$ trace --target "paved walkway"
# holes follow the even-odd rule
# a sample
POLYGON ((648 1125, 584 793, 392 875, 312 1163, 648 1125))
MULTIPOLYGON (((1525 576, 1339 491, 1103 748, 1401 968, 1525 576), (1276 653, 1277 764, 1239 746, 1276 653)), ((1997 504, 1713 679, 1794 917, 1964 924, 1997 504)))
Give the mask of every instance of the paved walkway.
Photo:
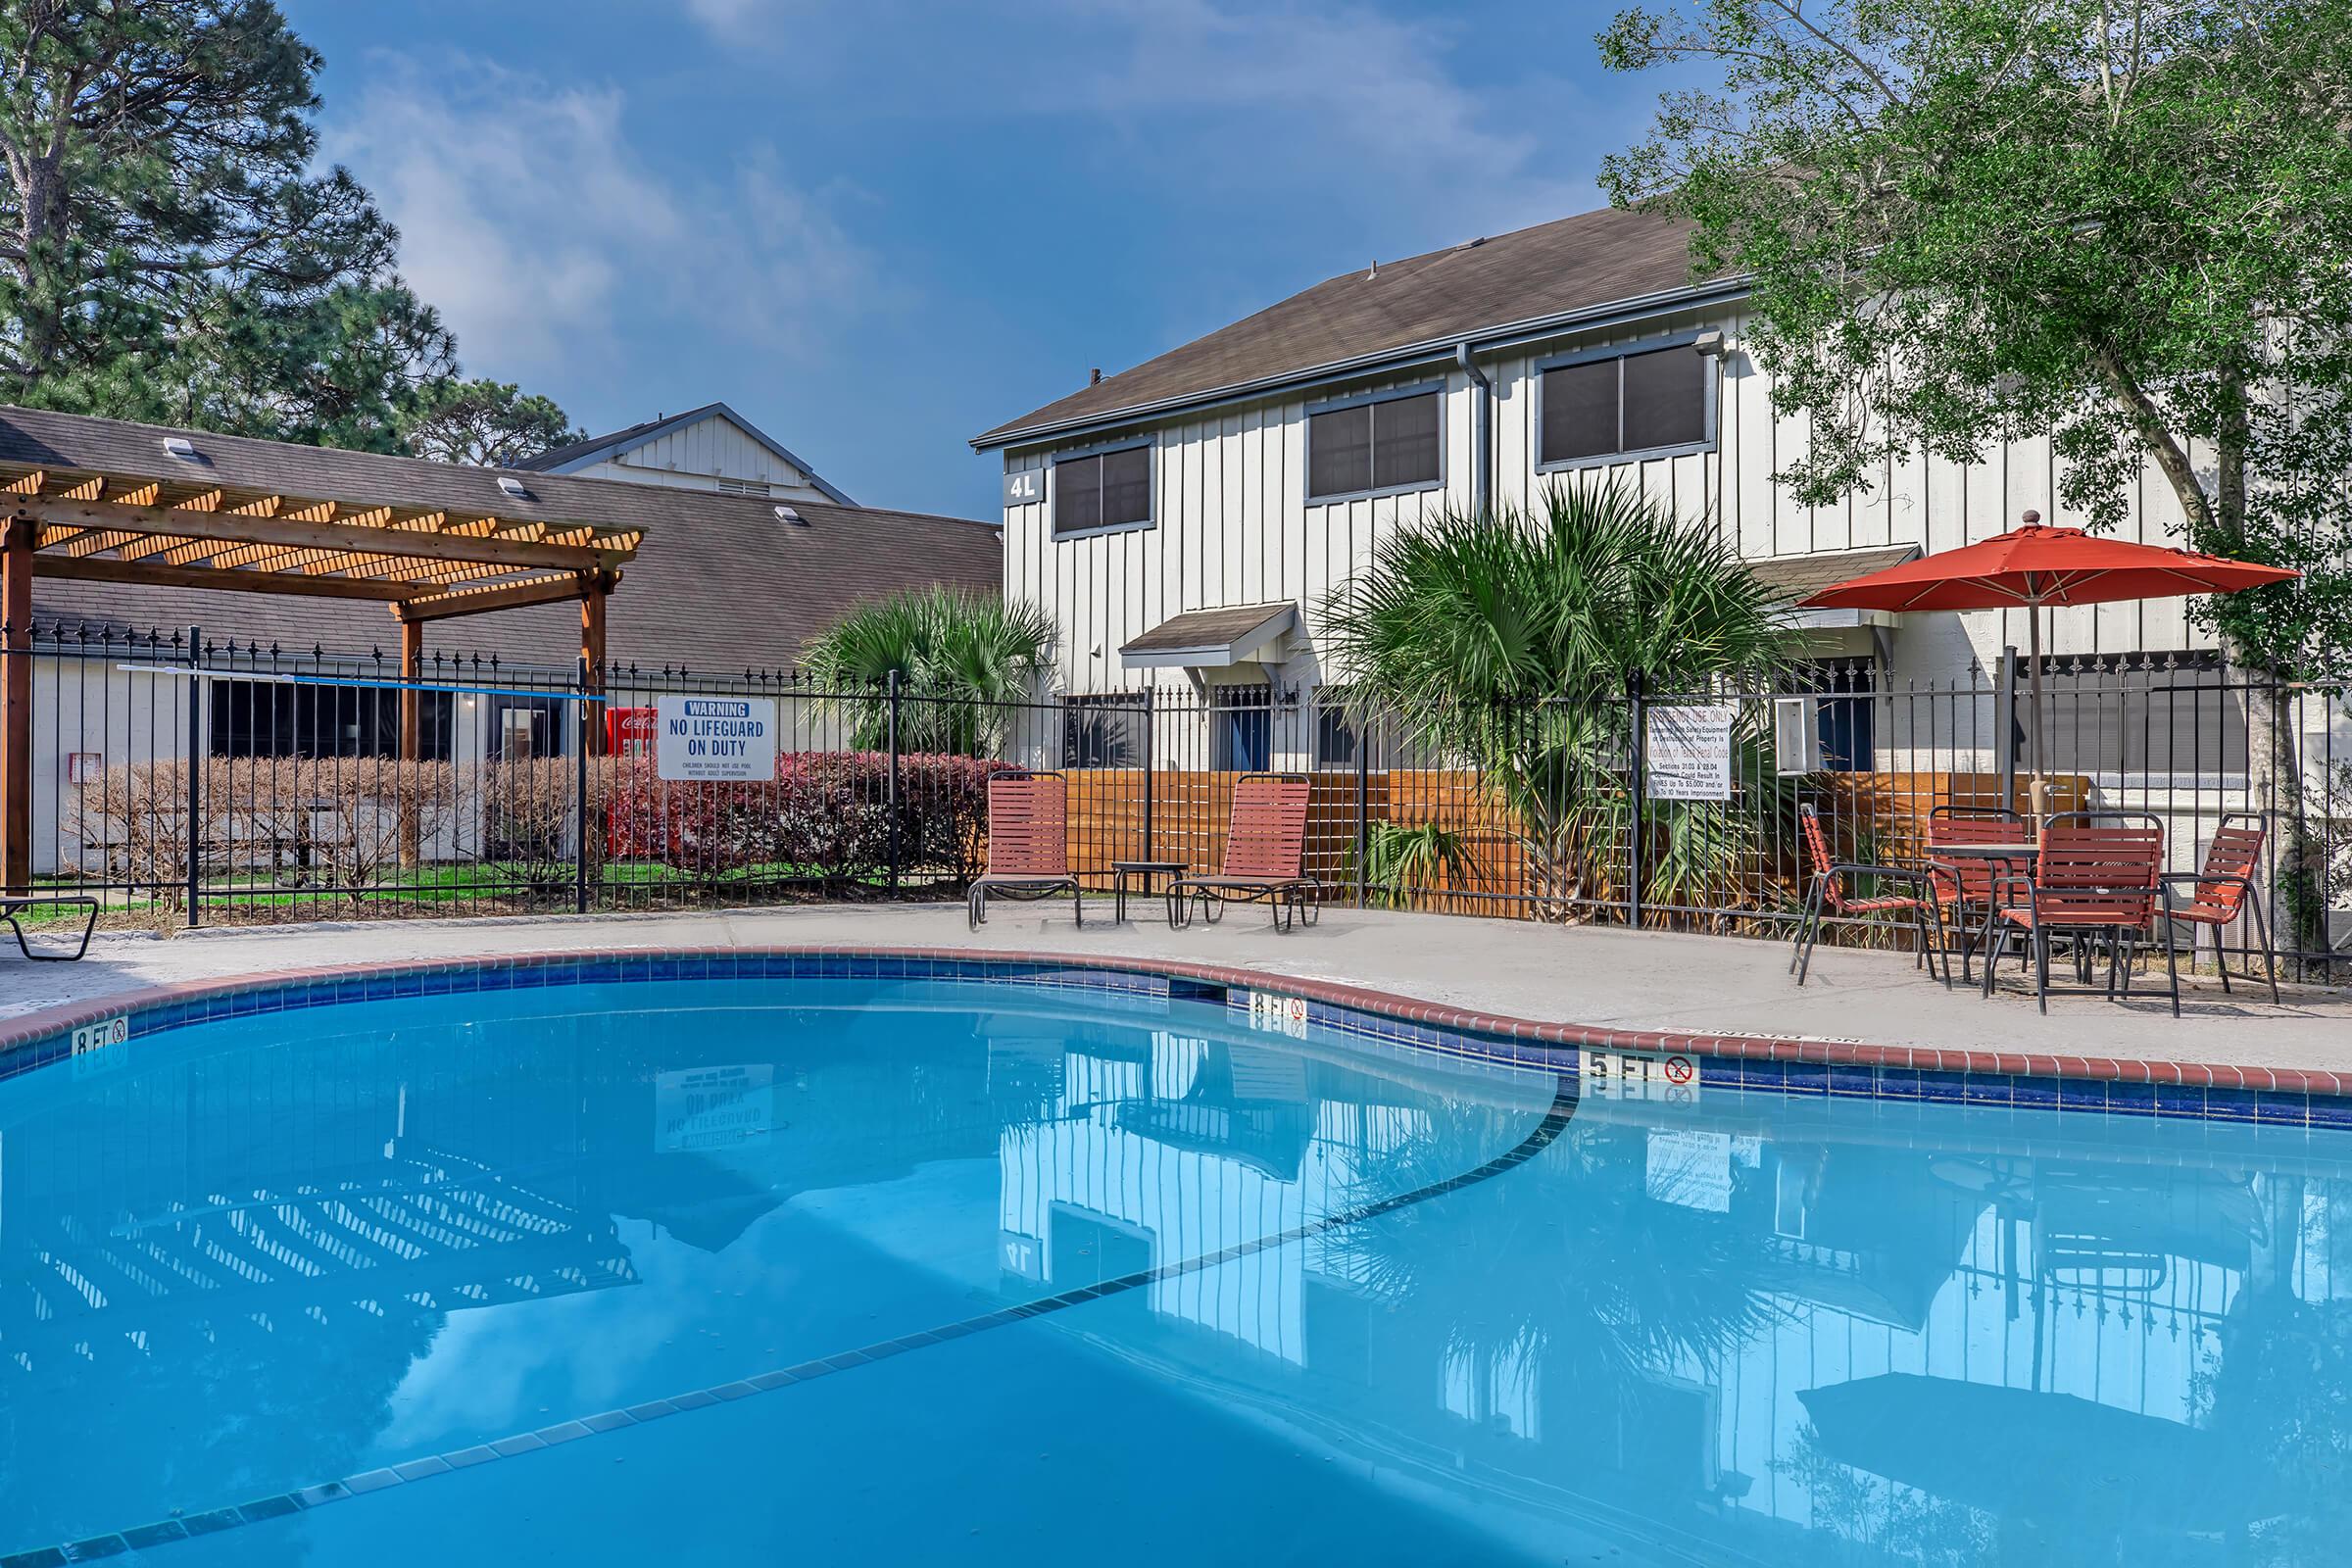
POLYGON ((1154 918, 1111 928, 1106 906, 1083 930, 1072 926, 1065 906, 1000 906, 983 931, 967 934, 959 906, 814 906, 723 913, 399 922, 98 936, 81 964, 0 963, 0 1018, 154 985, 332 964, 592 949, 835 944, 1180 958, 1358 985, 1437 1004, 1549 1022, 1713 1033, 1773 1033, 1900 1046, 2180 1060, 2299 1069, 2352 1068, 2352 991, 2288 990, 2277 1007, 2252 984, 2225 997, 2208 977, 2184 998, 2184 1017, 2175 1021, 2160 996, 2115 1004, 2096 997, 2054 999, 2046 1019, 2010 980, 1992 1002, 1926 980, 1903 955, 1823 949, 1802 991, 1786 974, 1787 949, 1778 943, 1331 908, 1318 927, 1276 936, 1253 911, 1234 910, 1220 926, 1169 931, 1154 918))

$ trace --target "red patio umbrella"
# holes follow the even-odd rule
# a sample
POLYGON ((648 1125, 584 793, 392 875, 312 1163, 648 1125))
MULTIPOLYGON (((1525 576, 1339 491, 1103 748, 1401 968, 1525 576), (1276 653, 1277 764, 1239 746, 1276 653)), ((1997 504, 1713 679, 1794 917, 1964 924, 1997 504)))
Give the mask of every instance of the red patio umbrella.
POLYGON ((2042 608, 2235 591, 2299 577, 2293 570, 2173 549, 2092 536, 2078 528, 2041 526, 2037 512, 2026 512, 2023 526, 1980 543, 1942 552, 1838 583, 1801 602, 1805 608, 1902 611, 1948 611, 2022 608, 2029 613, 2031 655, 2030 768, 2034 779, 2041 777, 2041 645, 2039 613, 2042 608))

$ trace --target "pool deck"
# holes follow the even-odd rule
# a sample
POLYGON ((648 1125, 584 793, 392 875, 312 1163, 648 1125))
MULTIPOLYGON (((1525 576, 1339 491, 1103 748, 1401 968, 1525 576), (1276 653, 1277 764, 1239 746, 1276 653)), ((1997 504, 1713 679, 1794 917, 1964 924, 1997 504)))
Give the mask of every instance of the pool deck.
POLYGON ((1840 1042, 1902 1050, 2035 1055, 2107 1062, 2193 1063, 2280 1072, 2352 1074, 2352 991, 2286 988, 2278 1006, 2257 982, 2225 996, 2210 975, 2183 984, 2183 1017, 2175 1020, 2163 996, 2143 989, 2126 1004, 2095 997, 2053 998, 2047 1018, 2005 968, 2002 993, 1985 1002, 1970 987, 1949 992, 1919 973, 1907 955, 1822 949, 1801 991, 1786 973, 1788 949, 1776 943, 1332 907, 1317 927, 1277 936, 1258 911, 1236 909, 1218 926, 1170 931, 1154 916, 1112 927, 1107 906, 1091 906, 1085 928, 1073 927, 1065 905, 1000 905, 983 930, 967 933, 959 906, 805 906, 713 913, 422 921, 210 930, 167 936, 101 933, 80 964, 0 963, 0 1022, 140 991, 357 964, 453 960, 499 956, 685 948, 870 948, 1174 961, 1316 981, 1476 1014, 1618 1030, 1840 1042))

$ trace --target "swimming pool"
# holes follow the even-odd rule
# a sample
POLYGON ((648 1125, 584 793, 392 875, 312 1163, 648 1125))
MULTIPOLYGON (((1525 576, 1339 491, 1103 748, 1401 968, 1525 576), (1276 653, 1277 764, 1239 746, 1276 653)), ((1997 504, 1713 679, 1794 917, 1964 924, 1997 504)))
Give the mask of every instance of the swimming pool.
POLYGON ((2338 1130, 2244 1121, 2057 1110, 2016 1087, 1997 1105, 1780 1091, 1555 1054, 1543 1066, 1445 1054, 1430 1031, 1341 1027, 1333 1010, 1133 974, 924 978, 918 965, 749 978, 658 963, 613 980, 584 967, 518 989, 347 987, 326 1005, 132 1020, 127 1038, 0 1081, 0 1563, 63 1561, 74 1542, 161 1563, 677 1562, 2154 1563, 2338 1561, 2352 1389, 2352 1150, 2338 1130))

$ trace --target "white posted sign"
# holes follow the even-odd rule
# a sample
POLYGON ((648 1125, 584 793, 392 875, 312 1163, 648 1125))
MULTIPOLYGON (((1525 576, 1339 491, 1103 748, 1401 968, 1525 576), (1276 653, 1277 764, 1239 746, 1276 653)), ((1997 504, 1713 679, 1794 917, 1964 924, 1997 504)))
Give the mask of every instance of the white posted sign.
POLYGON ((1738 709, 1734 704, 1654 705, 1646 710, 1646 747, 1644 759, 1647 797, 1660 800, 1729 801, 1732 791, 1731 750, 1738 709))
POLYGON ((769 780, 775 776, 778 746, 776 705, 772 699, 677 696, 664 695, 657 698, 656 753, 658 777, 666 780, 710 781, 769 780))

